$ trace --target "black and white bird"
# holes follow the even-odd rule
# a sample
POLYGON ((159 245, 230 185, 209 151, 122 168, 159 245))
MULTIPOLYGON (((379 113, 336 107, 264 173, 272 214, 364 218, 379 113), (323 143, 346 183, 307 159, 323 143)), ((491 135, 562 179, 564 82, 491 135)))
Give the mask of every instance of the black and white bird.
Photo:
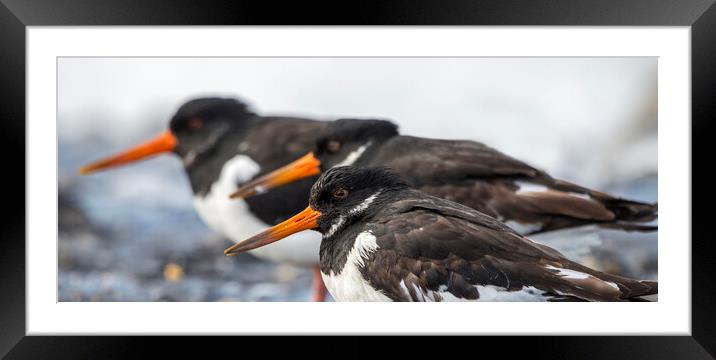
POLYGON ((336 166, 385 166, 394 169, 412 186, 428 194, 457 202, 499 219, 523 234, 532 234, 593 224, 604 227, 628 230, 651 231, 656 230, 656 226, 644 224, 657 218, 658 205, 624 199, 554 178, 545 172, 478 142, 458 140, 441 140, 399 135, 397 126, 391 122, 382 120, 341 119, 332 122, 325 127, 312 152, 281 168, 244 184, 231 195, 235 198, 247 198, 316 174, 336 166))
MULTIPOLYGON (((301 118, 278 116, 260 116, 249 109, 244 103, 232 98, 200 98, 184 103, 169 122, 169 129, 153 139, 130 149, 83 167, 79 172, 85 174, 129 163, 164 153, 175 153, 182 161, 194 194, 194 207, 204 222, 215 231, 232 240, 238 241, 280 222, 302 209, 308 199, 311 184, 315 181, 315 176, 292 184, 275 192, 266 193, 255 198, 237 201, 228 198, 238 185, 273 170, 310 150, 326 122, 301 118)), ((315 232, 304 232, 292 241, 264 248, 254 254, 259 257, 273 261, 314 268, 313 300, 322 301, 326 294, 318 268, 318 252, 321 235, 315 232)))
POLYGON ((383 168, 345 166, 332 168, 321 175, 312 188, 308 207, 290 219, 225 250, 225 254, 232 255, 270 244, 303 230, 316 229, 323 234, 320 249, 320 268, 324 281, 333 297, 339 301, 642 301, 641 297, 658 293, 657 281, 635 280, 599 272, 569 260, 555 250, 527 239, 491 216, 457 203, 423 193, 412 188, 396 174, 383 168))

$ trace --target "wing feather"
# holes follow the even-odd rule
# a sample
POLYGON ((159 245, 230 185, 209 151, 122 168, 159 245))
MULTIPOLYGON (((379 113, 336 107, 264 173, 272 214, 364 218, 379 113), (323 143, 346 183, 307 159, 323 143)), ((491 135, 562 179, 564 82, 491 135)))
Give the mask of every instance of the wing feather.
POLYGON ((513 292, 534 288, 550 300, 627 301, 632 297, 656 292, 656 285, 602 273, 582 266, 567 259, 557 251, 523 237, 487 216, 476 211, 445 200, 422 195, 424 197, 399 200, 370 220, 370 228, 378 239, 378 250, 374 252, 363 271, 369 282, 395 300, 416 301, 449 295, 460 299, 475 300, 480 299, 480 289, 487 287, 513 292))

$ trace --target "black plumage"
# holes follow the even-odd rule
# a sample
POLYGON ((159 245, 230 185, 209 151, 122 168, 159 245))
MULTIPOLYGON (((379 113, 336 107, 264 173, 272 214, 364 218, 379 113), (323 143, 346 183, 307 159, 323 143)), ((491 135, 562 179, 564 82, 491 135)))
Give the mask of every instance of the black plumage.
MULTIPOLYGON (((232 201, 228 197, 232 187, 237 186, 253 176, 259 176, 275 169, 312 148, 326 122, 302 118, 258 115, 242 102, 232 98, 199 98, 187 102, 180 107, 170 121, 168 129, 149 141, 84 167, 79 171, 84 174, 130 163, 163 153, 174 153, 181 159, 195 198, 194 205, 202 219, 217 232, 233 240, 239 240, 254 227, 258 229, 280 222, 305 206, 311 185, 316 178, 307 178, 271 192, 246 200, 246 205, 232 201), (245 226, 231 226, 236 213, 248 219, 245 226)), ((273 261, 285 261, 300 265, 312 265, 317 269, 317 257, 309 258, 291 251, 282 250, 260 255, 273 261)), ((314 299, 323 300, 325 293, 320 276, 316 275, 314 299)), ((317 247, 318 242, 315 238, 309 243, 317 247)))
MULTIPOLYGON (((169 124, 169 132, 173 138, 174 146, 163 149, 148 149, 147 154, 128 160, 118 161, 124 154, 108 158, 84 168, 89 172, 116 166, 162 152, 171 151, 180 157, 183 164, 194 194, 200 197, 206 196, 219 178, 222 170, 228 161, 238 155, 246 155, 260 166, 260 171, 254 176, 260 176, 277 168, 312 149, 326 122, 303 118, 275 116, 262 116, 255 113, 244 103, 234 98, 198 98, 184 103, 171 118, 169 124)), ((250 211, 262 221, 270 225, 281 221, 302 208, 307 200, 310 187, 317 177, 313 177, 296 182, 274 192, 262 194, 247 200, 250 211)))
MULTIPOLYGON (((395 301, 486 300, 487 295, 496 298, 513 295, 550 301, 640 301, 642 296, 656 294, 658 289, 657 281, 641 281, 602 273, 571 261, 555 250, 527 239, 493 217, 460 204, 417 191, 394 173, 383 168, 336 167, 325 172, 312 187, 308 211, 319 215, 312 226, 324 235, 320 250, 321 270, 329 289, 337 300, 374 300, 381 297, 395 301), (363 282, 368 284, 376 293, 366 292, 363 282), (358 270, 360 277, 342 275, 358 270)), ((276 232, 268 231, 227 249, 226 253, 231 254, 260 246, 267 237, 276 236, 276 232)), ((289 218, 286 227, 303 220, 289 218)))
MULTIPOLYGON (((441 140, 399 135, 397 125, 384 120, 340 119, 328 124, 316 143, 313 153, 322 172, 336 165, 371 166, 384 166, 394 169, 412 186, 426 193, 463 204, 504 221, 512 221, 529 226, 522 232, 531 234, 591 224, 621 229, 650 231, 656 230, 656 226, 644 224, 655 219, 658 213, 658 205, 624 199, 551 177, 547 172, 533 167, 524 162, 504 154, 482 143, 466 140, 441 140), (541 187, 540 191, 524 190, 525 185, 541 187)), ((244 188, 253 185, 245 183, 244 188)))

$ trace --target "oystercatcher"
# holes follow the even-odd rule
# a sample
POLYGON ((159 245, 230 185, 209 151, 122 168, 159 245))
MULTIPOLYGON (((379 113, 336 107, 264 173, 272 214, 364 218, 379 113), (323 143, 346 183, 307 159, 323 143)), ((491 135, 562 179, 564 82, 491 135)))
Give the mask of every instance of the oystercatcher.
POLYGON ((395 170, 412 186, 428 194, 457 202, 499 219, 523 234, 527 235, 590 224, 627 230, 656 231, 656 226, 641 224, 657 218, 657 205, 623 199, 552 177, 547 173, 480 143, 473 141, 439 140, 399 135, 397 126, 391 122, 383 120, 339 119, 327 125, 312 152, 281 168, 244 184, 232 194, 232 198, 250 198, 289 183, 341 165, 367 166, 386 166, 395 170))
POLYGON ((323 234, 320 250, 320 268, 324 281, 333 297, 339 301, 641 301, 643 296, 657 294, 658 281, 641 281, 603 273, 568 260, 556 250, 527 239, 492 217, 460 204, 423 193, 408 186, 407 182, 383 168, 342 166, 333 168, 321 175, 312 188, 308 207, 290 219, 225 250, 225 254, 232 255, 270 244, 302 230, 315 229, 323 234))
MULTIPOLYGON (((267 193, 256 198, 238 202, 229 199, 230 193, 239 185, 259 175, 275 169, 311 149, 320 131, 327 122, 300 118, 260 116, 251 111, 246 104, 231 98, 200 98, 184 103, 169 122, 169 129, 153 139, 133 148, 83 167, 79 173, 87 174, 103 169, 125 164, 159 154, 172 152, 181 158, 194 194, 194 206, 203 221, 212 229, 234 241, 238 241, 287 218, 304 207, 309 195, 310 187, 316 178, 308 178, 276 193, 267 193)), ((321 301, 325 298, 326 292, 318 268, 318 250, 321 236, 315 232, 305 232, 293 241, 257 252, 257 256, 274 261, 314 267, 313 300, 321 301)))

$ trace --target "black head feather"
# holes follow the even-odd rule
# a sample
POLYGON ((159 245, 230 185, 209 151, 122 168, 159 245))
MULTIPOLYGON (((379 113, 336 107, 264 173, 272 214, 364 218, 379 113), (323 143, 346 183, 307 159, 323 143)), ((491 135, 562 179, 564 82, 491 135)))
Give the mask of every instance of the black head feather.
POLYGON ((382 167, 360 167, 343 166, 330 169, 321 175, 312 187, 309 203, 311 207, 322 214, 318 224, 324 234, 333 225, 339 222, 343 225, 347 225, 359 218, 371 214, 392 198, 396 192, 408 188, 406 182, 398 175, 390 169, 382 167))
POLYGON ((222 137, 231 132, 236 133, 237 129, 244 128, 252 124, 256 117, 246 104, 235 98, 223 98, 213 97, 211 98, 199 98, 188 101, 180 107, 172 118, 169 126, 171 131, 177 139, 177 145, 175 152, 184 158, 185 156, 193 153, 197 154, 209 151, 211 147, 215 146, 222 137))
POLYGON ((321 162, 324 170, 337 165, 344 161, 348 155, 357 150, 362 146, 373 145, 399 135, 398 129, 397 125, 387 120, 365 119, 338 119, 328 124, 316 142, 316 146, 314 153, 321 162))

